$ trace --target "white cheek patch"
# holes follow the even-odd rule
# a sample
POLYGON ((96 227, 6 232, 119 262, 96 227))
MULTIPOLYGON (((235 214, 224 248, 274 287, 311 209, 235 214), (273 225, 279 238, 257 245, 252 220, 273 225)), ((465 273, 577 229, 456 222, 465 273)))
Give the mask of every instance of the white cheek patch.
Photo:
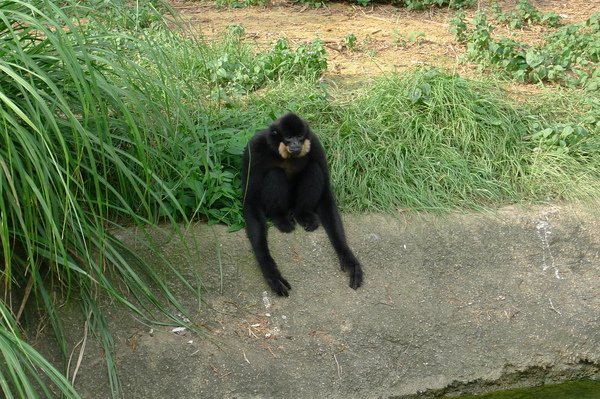
POLYGON ((278 148, 278 151, 280 155, 283 159, 286 159, 290 157, 290 154, 287 148, 283 142, 281 142, 278 148))
POLYGON ((306 139, 305 139, 303 144, 302 149, 299 155, 301 157, 305 156, 310 150, 311 143, 310 140, 306 139))
MULTIPOLYGON (((287 146, 282 142, 281 142, 278 148, 278 151, 281 157, 284 159, 290 158, 291 154, 290 153, 287 146)), ((302 157, 306 155, 310 151, 311 143, 309 139, 305 139, 303 143, 303 145, 301 151, 297 157, 302 157)))

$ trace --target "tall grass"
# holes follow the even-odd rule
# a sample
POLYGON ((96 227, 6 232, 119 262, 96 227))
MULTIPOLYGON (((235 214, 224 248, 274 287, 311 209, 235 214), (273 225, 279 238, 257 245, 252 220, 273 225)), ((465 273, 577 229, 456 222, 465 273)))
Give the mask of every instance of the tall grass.
MULTIPOLYGON (((186 215, 162 177, 180 173, 165 147, 172 146, 184 132, 194 132, 205 128, 192 119, 180 96, 179 88, 169 85, 169 76, 175 72, 168 68, 168 56, 148 38, 104 28, 98 23, 93 30, 78 26, 83 19, 101 18, 93 10, 68 1, 61 3, 38 1, 3 1, 0 13, 0 233, 4 302, 0 324, 0 350, 5 355, 1 370, 2 391, 6 397, 33 397, 48 390, 37 372, 42 371, 53 385, 69 397, 77 397, 61 375, 21 340, 14 315, 29 301, 35 301, 45 309, 64 357, 68 354, 62 325, 50 292, 59 288, 68 296, 74 291, 81 299, 82 310, 92 331, 98 334, 107 354, 109 378, 113 394, 117 396, 120 390, 114 363, 111 359, 112 341, 104 316, 97 304, 97 296, 104 292, 140 316, 148 317, 147 309, 157 309, 176 323, 184 323, 172 311, 186 312, 168 288, 163 275, 131 253, 109 231, 124 218, 129 223, 150 224, 162 217, 172 221, 186 219, 186 215), (139 53, 154 61, 151 65, 140 61, 139 53)), ((182 284, 195 291, 185 279, 179 278, 182 284)), ((180 276, 175 269, 171 269, 172 276, 180 276)))
POLYGON ((513 201, 518 197, 518 180, 524 173, 523 160, 526 148, 520 142, 526 126, 519 113, 491 90, 483 85, 433 71, 419 71, 404 78, 393 76, 380 79, 361 93, 340 115, 340 125, 330 143, 332 150, 333 181, 345 183, 339 189, 339 198, 347 209, 388 211, 400 208, 419 210, 441 210, 459 206, 471 207, 484 204, 513 201))

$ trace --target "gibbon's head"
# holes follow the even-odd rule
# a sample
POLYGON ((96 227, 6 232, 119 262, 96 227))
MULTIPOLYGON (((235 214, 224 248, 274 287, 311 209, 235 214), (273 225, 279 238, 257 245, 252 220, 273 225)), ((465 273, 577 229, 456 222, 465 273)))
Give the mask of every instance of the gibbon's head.
POLYGON ((297 158, 305 156, 310 150, 311 143, 309 137, 309 129, 307 124, 299 117, 292 113, 287 113, 276 121, 270 126, 269 141, 270 145, 278 152, 281 157, 285 159, 290 158, 297 158))

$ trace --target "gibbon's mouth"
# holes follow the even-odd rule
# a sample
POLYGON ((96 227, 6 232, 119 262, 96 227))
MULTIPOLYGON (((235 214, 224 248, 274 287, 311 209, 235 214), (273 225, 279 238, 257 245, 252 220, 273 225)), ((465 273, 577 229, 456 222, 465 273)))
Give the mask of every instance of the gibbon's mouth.
POLYGON ((289 147, 282 142, 280 143, 279 148, 279 153, 282 158, 286 159, 291 157, 294 158, 299 158, 304 156, 310 151, 310 147, 311 143, 309 139, 305 139, 301 148, 299 151, 291 151, 289 147))

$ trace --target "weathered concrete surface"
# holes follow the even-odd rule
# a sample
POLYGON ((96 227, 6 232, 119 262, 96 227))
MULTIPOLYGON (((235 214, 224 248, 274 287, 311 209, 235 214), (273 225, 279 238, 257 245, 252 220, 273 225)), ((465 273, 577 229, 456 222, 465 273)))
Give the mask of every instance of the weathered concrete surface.
MULTIPOLYGON (((243 232, 227 233, 223 227, 195 226, 190 232, 200 245, 191 259, 181 250, 181 239, 160 239, 165 255, 184 266, 187 262, 199 270, 206 288, 201 311, 194 314, 194 320, 207 328, 215 341, 189 334, 177 335, 168 327, 149 327, 135 321, 130 314, 113 311, 112 327, 116 334, 117 356, 126 398, 359 398, 394 397, 428 397, 553 382, 582 377, 600 378, 600 216, 597 212, 556 206, 530 209, 504 208, 494 214, 467 214, 439 217, 418 215, 397 217, 374 215, 344 218, 350 242, 364 266, 365 284, 357 292, 350 289, 322 229, 310 234, 299 230, 287 236, 271 229, 272 252, 293 289, 289 298, 274 297, 263 282, 243 232)), ((100 350, 88 348, 77 378, 77 386, 85 398, 108 398, 108 387, 100 350)), ((123 238, 131 241, 132 232, 122 233, 123 238)), ((194 279, 189 267, 183 274, 194 279)))

